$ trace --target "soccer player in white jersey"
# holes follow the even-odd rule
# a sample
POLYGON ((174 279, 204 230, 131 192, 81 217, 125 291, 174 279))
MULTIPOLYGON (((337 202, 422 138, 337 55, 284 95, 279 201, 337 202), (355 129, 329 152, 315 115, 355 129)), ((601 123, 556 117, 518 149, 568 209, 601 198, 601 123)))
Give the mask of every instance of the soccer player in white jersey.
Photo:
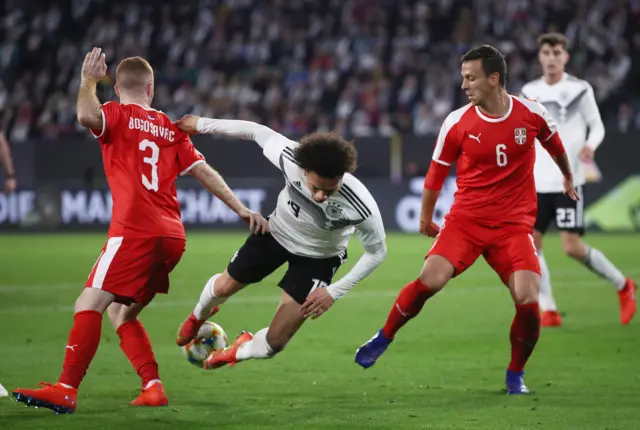
POLYGON ((213 352, 205 362, 204 369, 211 369, 253 358, 269 358, 282 350, 308 317, 315 319, 328 310, 337 299, 345 295, 352 287, 371 273, 386 257, 385 230, 377 204, 365 186, 350 173, 355 169, 357 154, 353 144, 332 133, 314 133, 303 138, 299 143, 290 140, 267 127, 253 122, 237 120, 220 120, 187 116, 176 123, 182 130, 192 134, 217 134, 255 141, 261 147, 266 158, 283 172, 286 185, 279 194, 276 208, 269 217, 269 233, 264 235, 251 235, 233 256, 225 271, 214 275, 209 279, 193 312, 181 326, 176 342, 180 346, 187 344, 196 336, 199 328, 228 298, 249 284, 258 282, 288 262, 288 270, 278 285, 282 288, 281 302, 269 327, 261 329, 254 335, 244 331, 230 347, 213 352), (336 270, 347 260, 347 245, 353 233, 358 235, 365 252, 351 270, 337 282, 331 282, 336 270))
MULTIPOLYGON (((573 200, 563 193, 562 179, 552 159, 537 141, 534 172, 538 197, 538 213, 535 226, 534 237, 539 257, 542 275, 539 299, 542 315, 541 326, 546 327, 560 326, 562 322, 552 292, 549 271, 542 250, 542 236, 554 220, 560 232, 562 247, 566 254, 578 261, 594 272, 610 281, 617 290, 620 304, 620 318, 622 324, 629 324, 636 311, 635 293, 636 284, 611 263, 602 252, 583 243, 581 237, 585 231, 583 223, 583 199, 573 200)), ((543 77, 525 84, 521 92, 524 97, 534 99, 543 104, 556 121, 570 161, 578 194, 582 197, 582 188, 585 183, 585 163, 593 162, 595 151, 603 140, 605 132, 592 87, 589 83, 568 74, 564 70, 569 57, 566 37, 558 33, 548 33, 538 37, 539 59, 543 72, 543 77)))

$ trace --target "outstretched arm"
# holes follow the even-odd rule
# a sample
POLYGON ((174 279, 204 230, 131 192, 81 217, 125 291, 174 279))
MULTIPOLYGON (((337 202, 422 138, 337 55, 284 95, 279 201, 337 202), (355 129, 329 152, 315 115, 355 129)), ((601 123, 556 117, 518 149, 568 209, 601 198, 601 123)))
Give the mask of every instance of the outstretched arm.
POLYGON ((227 184, 223 178, 218 172, 205 162, 201 162, 190 169, 189 173, 199 181, 203 187, 204 187, 224 203, 250 225, 250 233, 261 234, 268 232, 268 222, 258 213, 252 211, 245 206, 227 184))
POLYGON ((295 147, 298 143, 290 140, 281 134, 263 125, 254 122, 241 120, 235 120, 213 119, 188 115, 177 121, 176 124, 180 129, 190 134, 216 134, 246 140, 253 140, 263 149, 263 153, 276 167, 280 168, 280 155, 286 148, 295 147))

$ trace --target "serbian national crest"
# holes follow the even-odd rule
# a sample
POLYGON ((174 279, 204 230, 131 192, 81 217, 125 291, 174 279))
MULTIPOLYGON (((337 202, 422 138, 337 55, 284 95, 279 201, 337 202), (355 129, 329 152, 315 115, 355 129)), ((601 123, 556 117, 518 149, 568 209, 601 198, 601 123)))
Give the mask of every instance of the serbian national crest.
POLYGON ((339 219, 342 214, 342 209, 338 204, 333 202, 329 202, 325 210, 328 217, 332 219, 339 219))
POLYGON ((527 139, 527 133, 526 128, 515 128, 514 131, 515 142, 520 145, 522 145, 526 143, 527 139))

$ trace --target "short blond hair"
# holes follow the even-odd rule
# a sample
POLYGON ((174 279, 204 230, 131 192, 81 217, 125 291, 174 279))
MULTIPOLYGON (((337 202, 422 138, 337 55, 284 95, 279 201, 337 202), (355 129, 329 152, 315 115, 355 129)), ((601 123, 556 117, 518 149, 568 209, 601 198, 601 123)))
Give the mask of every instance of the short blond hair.
POLYGON ((140 56, 126 58, 121 61, 116 70, 116 83, 119 88, 126 90, 144 89, 149 83, 153 81, 154 74, 151 66, 148 61, 141 57, 140 56))

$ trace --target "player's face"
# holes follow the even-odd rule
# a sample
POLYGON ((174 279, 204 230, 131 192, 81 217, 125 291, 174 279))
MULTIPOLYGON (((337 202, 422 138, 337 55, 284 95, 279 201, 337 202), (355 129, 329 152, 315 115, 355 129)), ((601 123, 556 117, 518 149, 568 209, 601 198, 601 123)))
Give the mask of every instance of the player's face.
POLYGON ((318 203, 321 203, 325 201, 340 188, 342 181, 342 177, 338 178, 326 178, 319 176, 313 172, 307 172, 307 185, 311 192, 313 200, 318 203))
POLYGON ((552 75, 563 72, 566 64, 569 58, 568 52, 560 45, 553 46, 549 44, 545 44, 540 48, 538 57, 544 74, 547 75, 552 75))
POLYGON ((477 106, 482 104, 487 95, 492 92, 499 83, 499 74, 495 73, 489 76, 486 75, 482 67, 482 60, 478 59, 478 60, 467 61, 463 63, 461 68, 462 82, 461 88, 465 91, 470 103, 477 106))

